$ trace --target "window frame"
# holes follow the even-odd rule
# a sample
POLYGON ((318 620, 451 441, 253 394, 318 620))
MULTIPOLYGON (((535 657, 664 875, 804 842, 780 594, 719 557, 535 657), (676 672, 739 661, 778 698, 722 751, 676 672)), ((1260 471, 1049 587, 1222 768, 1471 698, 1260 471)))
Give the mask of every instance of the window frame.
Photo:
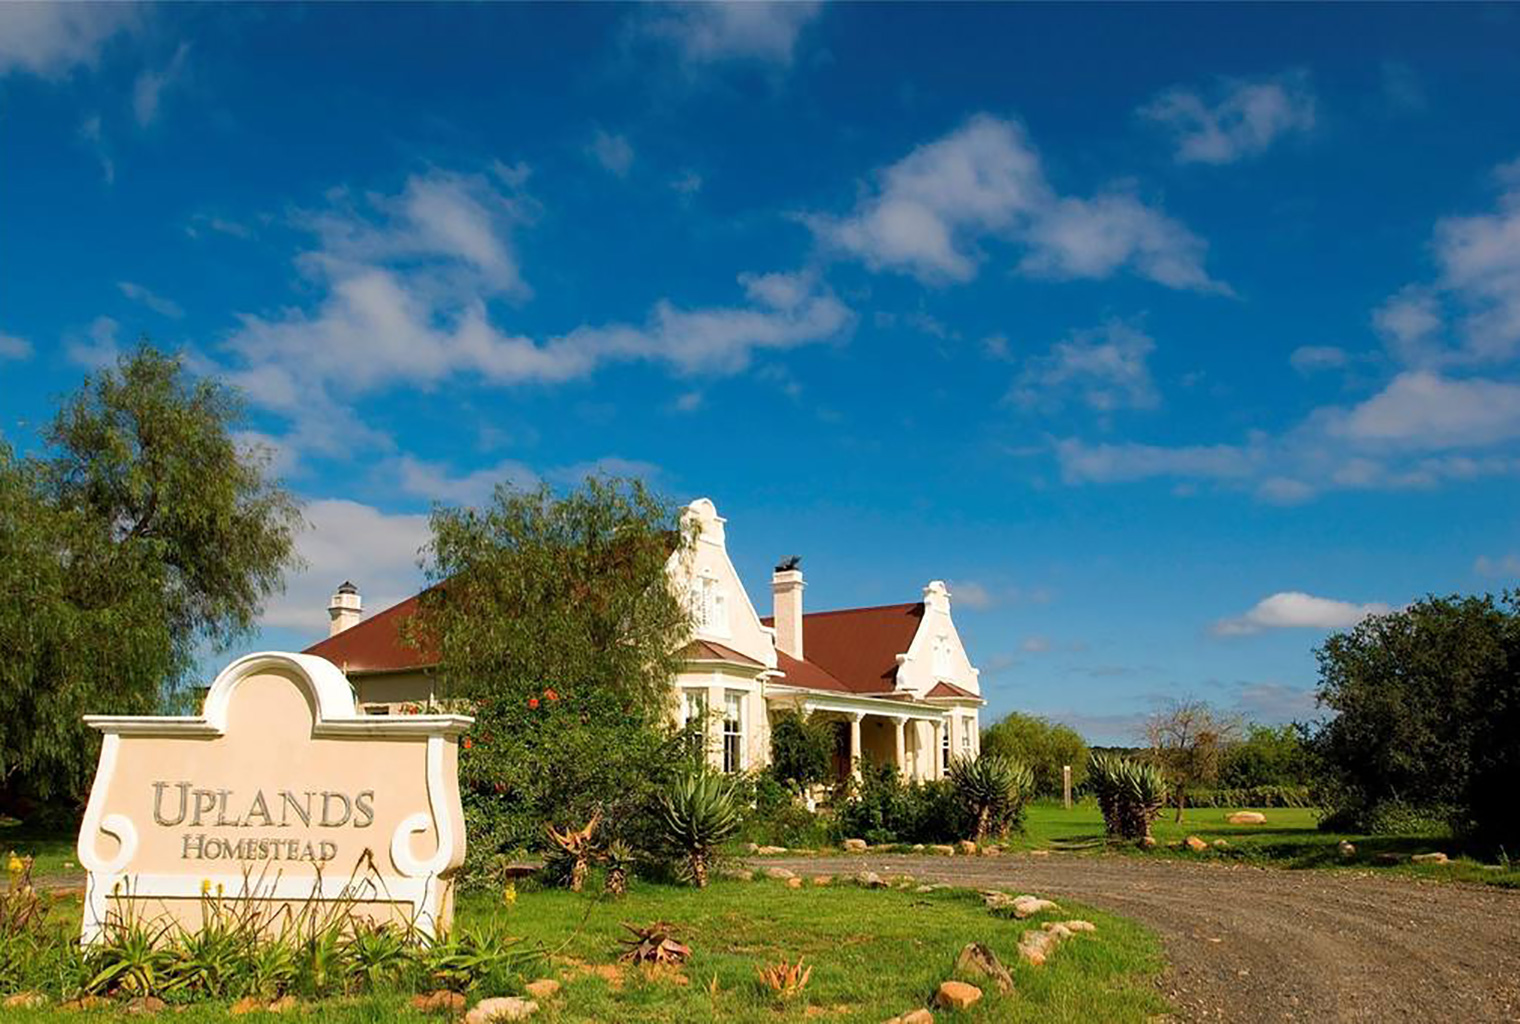
POLYGON ((741 691, 725 691, 721 749, 722 759, 722 769, 726 775, 744 771, 745 710, 744 705, 746 695, 741 691))

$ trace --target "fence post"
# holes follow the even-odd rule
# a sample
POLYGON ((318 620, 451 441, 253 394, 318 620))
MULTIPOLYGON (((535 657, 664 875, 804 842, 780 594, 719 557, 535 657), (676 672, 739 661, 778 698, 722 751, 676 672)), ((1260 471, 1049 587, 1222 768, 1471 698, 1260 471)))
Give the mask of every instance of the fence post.
POLYGON ((1072 777, 1070 765, 1063 765, 1063 799, 1065 809, 1070 810, 1072 806, 1072 777))

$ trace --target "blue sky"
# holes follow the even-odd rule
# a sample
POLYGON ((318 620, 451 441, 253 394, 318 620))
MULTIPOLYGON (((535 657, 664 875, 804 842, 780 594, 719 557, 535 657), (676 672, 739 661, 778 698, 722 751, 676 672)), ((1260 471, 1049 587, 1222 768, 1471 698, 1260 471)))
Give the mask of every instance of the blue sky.
POLYGON ((60 394, 143 333, 245 389, 251 406, 248 443, 266 445, 313 523, 301 544, 310 566, 269 609, 257 647, 300 647, 324 633, 326 595, 351 576, 373 611, 409 592, 431 502, 480 502, 495 480, 566 482, 595 466, 645 476, 673 498, 711 496, 730 523, 730 548, 759 605, 778 556, 803 555, 810 609, 913 600, 929 578, 945 578, 994 714, 1017 708, 1068 720, 1097 740, 1124 741, 1158 701, 1189 694, 1268 722, 1312 715, 1313 648, 1330 629, 1427 593, 1501 588, 1520 574, 1520 103, 1520 10, 1495 6, 793 6, 0 6, 0 432, 24 449, 60 394))

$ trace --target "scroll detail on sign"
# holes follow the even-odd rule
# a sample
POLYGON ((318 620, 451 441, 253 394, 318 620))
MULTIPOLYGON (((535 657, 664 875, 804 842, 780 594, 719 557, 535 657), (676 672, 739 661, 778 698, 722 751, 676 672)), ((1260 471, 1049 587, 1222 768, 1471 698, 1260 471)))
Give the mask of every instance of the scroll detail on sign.
POLYGON ((77 849, 88 876, 82 940, 97 941, 113 912, 172 919, 192 929, 198 925, 200 896, 212 887, 230 897, 289 903, 338 899, 377 919, 402 921, 432 935, 447 925, 452 906, 452 877, 465 858, 465 835, 457 781, 458 738, 473 721, 459 715, 369 716, 358 712, 346 677, 329 661, 310 655, 267 652, 233 661, 213 682, 200 717, 86 716, 105 738, 77 849))

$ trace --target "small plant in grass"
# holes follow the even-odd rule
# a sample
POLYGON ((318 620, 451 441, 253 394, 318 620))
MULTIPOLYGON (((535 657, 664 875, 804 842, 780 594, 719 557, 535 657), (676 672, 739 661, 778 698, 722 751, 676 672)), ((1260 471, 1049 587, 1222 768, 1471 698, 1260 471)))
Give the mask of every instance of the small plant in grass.
POLYGON ((1137 841, 1150 837, 1151 823, 1159 814, 1166 801, 1167 789, 1164 777, 1158 768, 1149 763, 1133 761, 1111 755, 1093 754, 1090 759, 1088 785, 1095 792, 1108 836, 1137 841))
POLYGON ((640 964, 669 965, 684 963, 691 954, 690 948, 672 937, 673 926, 665 922, 656 922, 650 925, 641 927, 626 923, 622 926, 629 931, 632 937, 620 940, 625 948, 619 958, 621 962, 640 964))
POLYGON ((8 875, 7 890, 0 902, 0 991, 6 991, 16 986, 23 967, 32 959, 46 939, 47 904, 31 883, 32 857, 21 858, 13 850, 8 857, 8 875))
POLYGON ((603 854, 606 870, 603 890, 611 897, 621 897, 626 893, 629 879, 632 873, 635 859, 634 850, 623 840, 614 840, 607 845, 603 854))
POLYGON ((547 834, 565 859, 570 861, 569 884, 571 891, 580 892, 583 888, 593 850, 593 835, 601 817, 601 813, 598 809, 584 827, 578 830, 557 831, 552 825, 546 827, 547 834))
POLYGON ((737 830, 741 821, 741 813, 731 787, 721 776, 698 770, 679 777, 662 797, 664 823, 668 840, 682 853, 693 884, 704 889, 708 882, 708 867, 714 850, 737 830))
POLYGON ((344 941, 340 955, 345 962, 349 982, 353 987, 366 992, 382 991, 399 987, 415 965, 415 944, 406 932, 390 924, 357 921, 344 941))
POLYGON ((423 971, 433 986, 463 993, 477 988, 489 992, 506 990, 511 979, 526 963, 539 955, 538 950, 522 949, 522 939, 503 935, 499 932, 462 929, 437 939, 423 954, 423 971))
POLYGON ((802 993, 810 978, 812 970, 812 965, 804 966, 804 959, 800 956, 794 965, 784 960, 778 963, 757 967, 757 975, 762 986, 783 1001, 791 1000, 802 993))
POLYGON ((984 754, 976 757, 957 757, 950 765, 950 781, 958 798, 975 819, 975 841, 982 842, 993 834, 1006 835, 1009 830, 1021 824, 1024 806, 1032 792, 1034 775, 1025 764, 1001 756, 984 754))

